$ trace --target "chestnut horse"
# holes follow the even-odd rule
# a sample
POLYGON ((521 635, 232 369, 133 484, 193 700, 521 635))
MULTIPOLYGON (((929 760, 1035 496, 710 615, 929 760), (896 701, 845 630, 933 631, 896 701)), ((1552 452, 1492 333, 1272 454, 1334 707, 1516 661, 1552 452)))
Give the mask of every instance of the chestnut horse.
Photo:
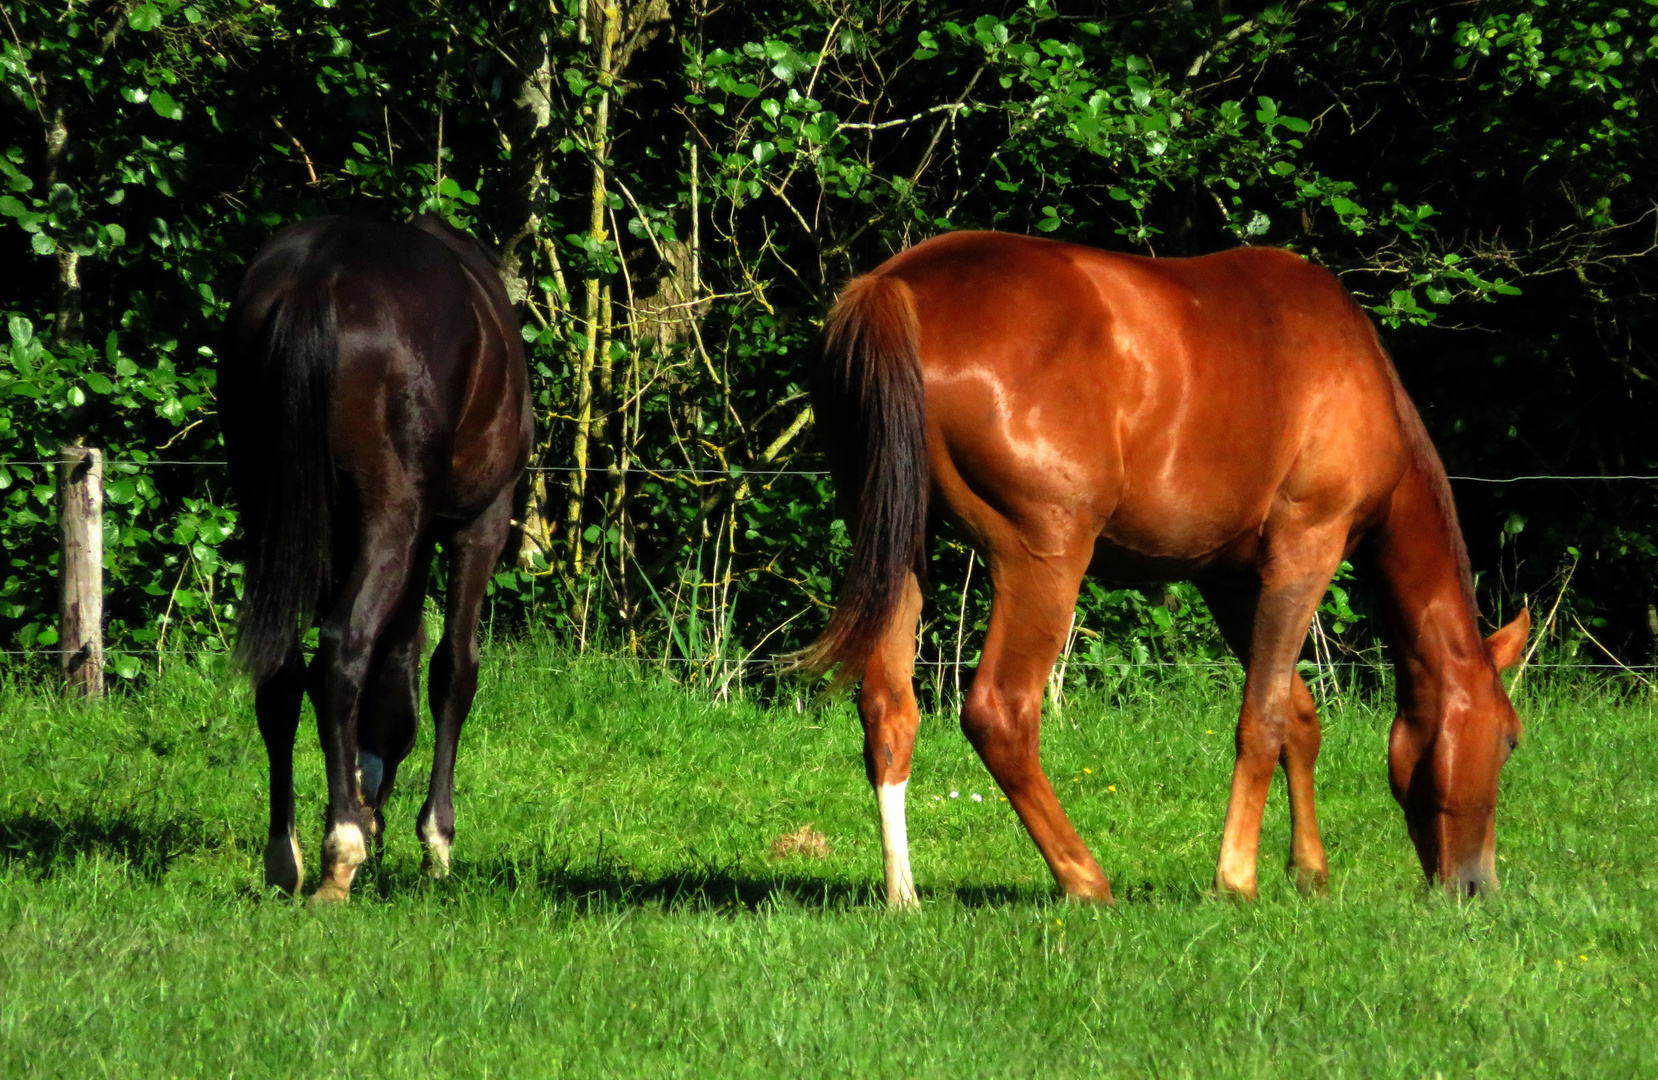
POLYGON ((475 635, 486 583, 508 537, 514 485, 528 458, 534 430, 519 328, 499 276, 477 241, 431 216, 406 226, 327 216, 283 229, 254 255, 230 312, 218 386, 225 446, 248 540, 237 655, 256 689, 255 709, 270 765, 270 830, 264 863, 266 883, 293 892, 304 877, 295 829, 292 754, 303 693, 312 697, 324 756, 329 797, 317 900, 344 900, 366 855, 365 834, 382 837, 384 803, 418 732, 423 609, 435 544, 449 555, 444 634, 431 660, 429 695, 437 741, 428 797, 416 821, 430 873, 446 873, 454 835, 453 770, 460 729, 475 695, 479 662, 475 635), (299 633, 314 617, 320 643, 308 670, 302 658, 299 633))
POLYGON ((1193 579, 1247 673, 1216 885, 1225 894, 1256 896, 1258 838, 1270 779, 1280 761, 1287 774, 1292 829, 1290 870, 1304 887, 1322 888, 1328 869, 1316 822, 1312 779, 1321 736, 1312 698, 1295 669, 1313 614, 1341 560, 1355 555, 1375 579, 1397 670, 1399 710, 1389 744, 1390 779, 1425 874, 1458 892, 1495 884, 1494 825, 1499 773, 1521 730, 1497 673, 1517 659, 1530 625, 1528 613, 1481 640, 1468 561, 1444 469, 1369 320, 1331 274, 1286 251, 1251 247, 1193 259, 1149 259, 1008 234, 956 232, 921 243, 846 286, 828 320, 813 391, 817 422, 855 544, 838 607, 802 666, 860 679, 867 773, 879 800, 888 903, 914 905, 903 805, 918 717, 911 676, 929 510, 958 524, 989 565, 994 604, 979 666, 962 710, 961 726, 1070 898, 1111 902, 1108 880, 1066 817, 1038 760, 1042 690, 1068 632, 1080 583, 1088 571, 1124 583, 1193 579))

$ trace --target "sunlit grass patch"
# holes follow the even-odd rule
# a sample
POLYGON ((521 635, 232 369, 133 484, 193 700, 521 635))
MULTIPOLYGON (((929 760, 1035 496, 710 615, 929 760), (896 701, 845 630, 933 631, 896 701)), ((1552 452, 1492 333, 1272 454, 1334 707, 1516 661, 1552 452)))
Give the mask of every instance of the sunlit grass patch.
MULTIPOLYGON (((906 1075, 1401 1076, 1642 1075, 1657 1065, 1658 893, 1658 733, 1650 703, 1578 687, 1526 700, 1527 739, 1505 773, 1499 822, 1500 896, 1464 904, 1425 891, 1384 775, 1388 706, 1359 700, 1326 710, 1319 807, 1333 871, 1328 899, 1303 898, 1280 871, 1289 838, 1282 790, 1274 790, 1262 846, 1262 902, 1238 906, 1208 894, 1230 770, 1237 685, 1215 677, 1150 682, 1111 706, 1082 696, 1045 724, 1043 760, 1070 814, 1115 883, 1115 911, 1059 903, 1041 859, 949 716, 925 717, 908 797, 920 913, 893 917, 881 906, 879 843, 854 711, 844 701, 805 711, 686 694, 648 667, 500 646, 486 652, 484 685, 461 746, 454 876, 436 884, 423 878, 412 823, 423 795, 429 732, 398 783, 384 856, 366 866, 350 906, 315 912, 259 888, 265 805, 264 762, 245 690, 184 673, 134 695, 83 708, 12 687, 0 708, 0 1075, 906 1075), (776 841, 820 836, 822 847, 777 858, 776 841)), ((302 841, 314 875, 323 795, 319 753, 308 725, 298 741, 302 841)))

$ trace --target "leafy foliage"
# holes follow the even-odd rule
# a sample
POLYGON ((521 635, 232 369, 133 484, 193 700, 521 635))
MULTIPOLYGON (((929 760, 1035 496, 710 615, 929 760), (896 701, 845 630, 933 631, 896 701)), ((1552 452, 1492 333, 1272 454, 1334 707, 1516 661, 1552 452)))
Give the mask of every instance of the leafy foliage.
MULTIPOLYGON (((1502 0, 1476 5, 1336 1, 1251 5, 989 3, 968 11, 925 0, 710 6, 695 2, 534 7, 507 0, 276 5, 162 0, 62 7, 27 1, 7 6, 0 58, 0 257, 28 271, 4 300, 9 340, 0 343, 0 531, 8 552, 0 625, 21 648, 52 643, 53 487, 46 461, 74 437, 103 446, 112 460, 107 543, 116 670, 134 676, 150 649, 222 650, 239 586, 234 514, 220 469, 146 463, 219 460, 213 398, 216 329, 244 258, 279 225, 320 212, 439 213, 501 247, 503 275, 522 308, 543 435, 516 560, 492 584, 502 626, 549 620, 579 641, 606 634, 721 686, 742 675, 735 662, 798 644, 818 627, 845 541, 811 445, 803 379, 817 322, 840 282, 908 244, 949 228, 999 228, 1160 255, 1192 255, 1240 243, 1280 243, 1332 268, 1379 320, 1454 474, 1635 473, 1658 468, 1651 430, 1652 107, 1658 5, 1502 0)), ((1549 590, 1569 546, 1579 552, 1575 614, 1617 648, 1648 648, 1655 499, 1651 485, 1459 487, 1489 608, 1549 590)), ((1102 585, 1084 592, 1074 649, 1098 664, 1220 653, 1191 590, 1125 591, 1102 585)), ((962 586, 969 555, 945 532, 936 560, 921 656, 943 671, 984 613, 962 586)), ((1363 601, 1331 594, 1324 621, 1338 649, 1364 645, 1363 601)))

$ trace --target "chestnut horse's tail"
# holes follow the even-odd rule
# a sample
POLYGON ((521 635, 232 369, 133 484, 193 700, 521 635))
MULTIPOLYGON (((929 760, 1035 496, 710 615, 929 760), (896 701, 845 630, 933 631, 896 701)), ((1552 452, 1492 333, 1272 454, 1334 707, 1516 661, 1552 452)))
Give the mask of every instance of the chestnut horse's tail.
POLYGON ((257 687, 281 666, 304 621, 309 621, 329 581, 334 467, 327 433, 338 347, 335 304, 325 281, 293 282, 275 304, 238 362, 245 367, 236 381, 250 400, 238 403, 238 413, 257 417, 231 463, 239 492, 245 493, 242 511, 248 535, 242 608, 235 651, 235 660, 257 687))
POLYGON ((842 512, 852 530, 853 548, 837 607, 821 637, 797 656, 796 667, 814 676, 839 666, 833 684, 838 687, 861 677, 869 660, 902 601, 909 572, 922 573, 929 484, 923 383, 917 349, 918 322, 914 297, 907 285, 895 277, 870 275, 853 280, 842 293, 828 319, 822 341, 822 355, 813 388, 817 426, 834 468, 842 512))

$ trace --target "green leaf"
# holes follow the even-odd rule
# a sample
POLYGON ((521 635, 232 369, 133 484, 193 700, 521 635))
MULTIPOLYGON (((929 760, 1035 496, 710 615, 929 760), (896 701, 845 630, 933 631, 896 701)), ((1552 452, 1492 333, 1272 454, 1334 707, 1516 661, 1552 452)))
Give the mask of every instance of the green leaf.
POLYGON ((57 249, 55 242, 52 238, 43 232, 36 231, 31 236, 31 247, 38 255, 50 255, 55 253, 57 249))
POLYGON ((182 118, 183 110, 166 91, 155 90, 150 97, 150 103, 157 114, 166 119, 177 120, 182 118))
POLYGON ((147 32, 155 29, 162 24, 162 13, 154 4, 144 3, 132 10, 128 16, 128 25, 136 31, 147 32))

